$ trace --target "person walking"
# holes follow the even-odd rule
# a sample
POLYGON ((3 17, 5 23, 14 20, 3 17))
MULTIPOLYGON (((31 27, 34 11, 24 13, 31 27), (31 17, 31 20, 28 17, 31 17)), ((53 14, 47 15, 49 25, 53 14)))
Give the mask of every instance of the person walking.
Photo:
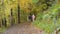
POLYGON ((33 13, 32 15, 32 21, 34 22, 35 19, 35 15, 33 13))

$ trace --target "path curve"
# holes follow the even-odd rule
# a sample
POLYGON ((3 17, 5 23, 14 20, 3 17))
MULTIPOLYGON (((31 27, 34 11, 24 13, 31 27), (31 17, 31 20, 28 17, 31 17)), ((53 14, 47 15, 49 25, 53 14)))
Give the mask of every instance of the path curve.
POLYGON ((2 34, 43 34, 43 31, 37 28, 30 23, 20 23, 20 24, 13 26, 6 30, 5 32, 1 33, 2 34))

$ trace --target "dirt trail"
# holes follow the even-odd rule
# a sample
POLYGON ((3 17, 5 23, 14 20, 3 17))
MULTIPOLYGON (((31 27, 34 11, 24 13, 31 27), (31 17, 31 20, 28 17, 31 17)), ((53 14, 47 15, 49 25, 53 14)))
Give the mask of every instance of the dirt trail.
POLYGON ((34 26, 30 23, 20 23, 20 24, 13 26, 6 30, 5 32, 1 33, 2 34, 43 34, 43 31, 42 31, 34 26))

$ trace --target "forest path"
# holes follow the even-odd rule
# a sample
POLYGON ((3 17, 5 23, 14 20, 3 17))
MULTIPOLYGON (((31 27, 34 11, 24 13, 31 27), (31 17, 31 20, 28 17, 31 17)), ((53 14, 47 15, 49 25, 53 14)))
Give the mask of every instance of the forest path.
POLYGON ((32 25, 32 23, 20 23, 20 24, 13 26, 6 30, 5 32, 1 33, 2 34, 43 34, 43 31, 32 25))

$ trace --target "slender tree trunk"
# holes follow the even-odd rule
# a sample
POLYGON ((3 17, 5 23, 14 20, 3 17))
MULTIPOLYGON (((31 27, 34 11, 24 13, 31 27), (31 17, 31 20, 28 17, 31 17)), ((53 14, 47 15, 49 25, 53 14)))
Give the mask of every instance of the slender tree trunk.
POLYGON ((18 4, 18 23, 20 23, 20 8, 18 4))
POLYGON ((5 16, 4 19, 4 26, 7 27, 7 22, 5 16))
MULTIPOLYGON (((0 27, 2 27, 2 21, 0 17, 0 27)), ((1 16, 0 16, 1 17, 1 16)))
POLYGON ((13 25, 13 13, 11 8, 10 20, 11 25, 13 25))

